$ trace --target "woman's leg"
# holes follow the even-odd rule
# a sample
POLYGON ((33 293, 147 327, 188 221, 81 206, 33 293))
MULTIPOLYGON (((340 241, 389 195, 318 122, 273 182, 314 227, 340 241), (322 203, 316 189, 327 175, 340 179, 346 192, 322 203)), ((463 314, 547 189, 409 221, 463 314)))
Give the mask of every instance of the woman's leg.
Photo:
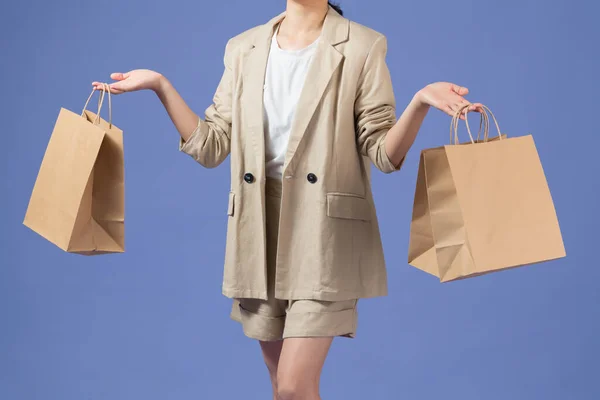
POLYGON ((264 360, 268 370, 272 385, 273 391, 273 400, 280 400, 277 396, 278 389, 277 378, 278 364, 280 359, 280 355, 282 350, 283 340, 279 340, 277 341, 259 341, 261 348, 264 360))
POLYGON ((293 400, 297 399, 308 400, 320 400, 319 389, 319 383, 322 369, 333 339, 333 337, 300 337, 296 338, 284 338, 276 374, 277 395, 276 400, 293 400))

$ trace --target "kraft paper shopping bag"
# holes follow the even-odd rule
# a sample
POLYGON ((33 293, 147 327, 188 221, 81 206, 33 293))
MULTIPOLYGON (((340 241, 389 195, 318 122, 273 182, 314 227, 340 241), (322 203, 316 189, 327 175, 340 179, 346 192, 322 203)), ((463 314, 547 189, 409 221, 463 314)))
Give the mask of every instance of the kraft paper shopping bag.
POLYGON ((80 115, 61 108, 41 164, 34 186, 23 223, 28 227, 66 252, 90 255, 124 252, 124 171, 123 132, 112 123, 112 108, 108 87, 106 84, 99 97, 98 110, 95 114, 86 109, 94 91, 90 94, 80 115), (100 113, 107 92, 109 100, 109 121, 102 120, 100 113))
POLYGON ((485 123, 483 140, 474 139, 466 120, 470 140, 466 143, 458 144, 458 128, 459 116, 465 109, 458 111, 451 123, 451 145, 425 150, 421 153, 411 221, 408 263, 439 278, 441 283, 564 257, 566 254, 553 201, 532 135, 510 138, 502 135, 497 121, 490 109, 485 106, 481 116, 485 123), (493 117, 499 135, 491 140, 488 135, 489 121, 487 111, 493 117))

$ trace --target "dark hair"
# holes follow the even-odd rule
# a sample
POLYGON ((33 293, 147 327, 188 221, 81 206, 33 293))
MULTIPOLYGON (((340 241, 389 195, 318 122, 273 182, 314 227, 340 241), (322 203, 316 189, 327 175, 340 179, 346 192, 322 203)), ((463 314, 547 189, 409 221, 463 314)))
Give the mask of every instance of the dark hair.
POLYGON ((330 6, 341 15, 343 16, 343 12, 340 6, 336 3, 328 2, 329 6, 330 6))

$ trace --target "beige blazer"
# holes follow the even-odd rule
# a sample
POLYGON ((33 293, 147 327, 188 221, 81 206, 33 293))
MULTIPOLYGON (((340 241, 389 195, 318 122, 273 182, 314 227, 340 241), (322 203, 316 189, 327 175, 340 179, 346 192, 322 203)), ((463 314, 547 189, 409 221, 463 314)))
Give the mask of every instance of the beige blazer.
MULTIPOLYGON (((321 39, 314 54, 296 110, 283 169, 282 192, 275 297, 283 299, 314 299, 331 301, 387 295, 386 271, 380 233, 370 185, 370 161, 385 174, 399 170, 388 158, 384 146, 387 131, 396 123, 395 102, 390 75, 385 61, 387 46, 385 35, 344 18, 330 7, 324 22, 321 39)), ((188 141, 180 140, 179 148, 207 168, 217 167, 230 154, 231 176, 223 286, 223 295, 235 298, 267 298, 265 227, 265 151, 263 117, 263 88, 270 43, 276 25, 286 14, 282 13, 266 23, 243 32, 228 41, 224 57, 225 69, 211 104, 188 141)))

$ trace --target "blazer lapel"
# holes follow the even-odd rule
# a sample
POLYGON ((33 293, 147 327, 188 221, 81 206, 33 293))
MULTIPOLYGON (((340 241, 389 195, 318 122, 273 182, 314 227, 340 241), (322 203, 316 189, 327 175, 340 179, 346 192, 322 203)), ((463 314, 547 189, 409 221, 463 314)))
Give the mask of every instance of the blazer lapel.
MULTIPOLYGON (((348 39, 349 21, 340 15, 330 6, 322 27, 321 36, 306 76, 305 82, 296 107, 283 169, 284 174, 296 155, 297 150, 315 111, 333 74, 344 57, 334 46, 348 39)), ((252 139, 261 179, 265 177, 265 137, 263 117, 263 95, 265 80, 265 76, 271 41, 275 25, 285 17, 285 11, 258 28, 254 39, 252 48, 247 56, 243 70, 243 81, 244 89, 242 103, 246 115, 245 122, 252 139)))
POLYGON ((258 28, 253 41, 253 46, 248 54, 243 67, 243 83, 242 106, 244 110, 246 130, 250 136, 255 150, 255 155, 258 167, 258 176, 263 180, 265 176, 265 151, 263 109, 263 96, 266 70, 270 48, 271 41, 275 25, 285 16, 285 12, 273 18, 267 23, 258 28))
POLYGON ((310 121, 317 108, 333 74, 343 59, 343 54, 336 49, 336 45, 348 39, 348 20, 339 15, 333 8, 329 8, 323 24, 321 36, 305 78, 305 82, 296 107, 283 169, 285 176, 289 167, 293 171, 295 166, 294 161, 298 154, 298 148, 306 132, 310 121))

